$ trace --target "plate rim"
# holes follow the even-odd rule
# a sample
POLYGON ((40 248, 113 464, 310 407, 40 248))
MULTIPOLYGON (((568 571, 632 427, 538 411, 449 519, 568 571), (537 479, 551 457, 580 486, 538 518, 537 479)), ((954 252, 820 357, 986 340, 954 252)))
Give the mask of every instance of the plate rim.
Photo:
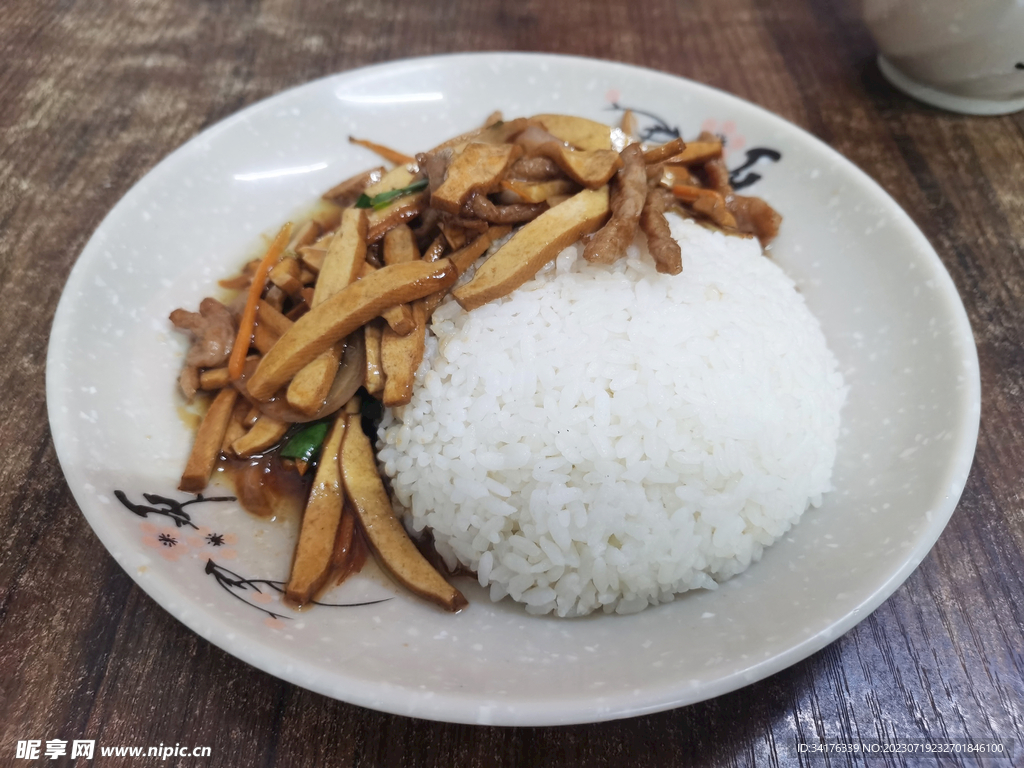
POLYGON ((325 75, 278 91, 224 118, 190 137, 143 174, 104 216, 79 253, 63 287, 51 326, 46 361, 46 400, 50 430, 59 463, 76 503, 105 549, 146 595, 189 629, 227 653, 271 675, 332 698, 392 714, 466 724, 480 723, 478 695, 448 691, 428 696, 432 709, 424 710, 421 692, 395 687, 397 692, 384 697, 361 684, 339 691, 333 677, 318 676, 316 667, 297 658, 288 672, 272 662, 273 650, 217 621, 208 620, 179 601, 168 583, 148 578, 126 565, 124 555, 118 552, 98 510, 92 510, 83 488, 73 488, 67 461, 70 421, 63 425, 55 406, 62 398, 62 381, 55 362, 66 352, 59 332, 73 303, 72 290, 83 278, 108 221, 115 217, 137 197, 160 183, 161 175, 204 140, 219 135, 275 101, 336 80, 355 79, 377 71, 417 68, 458 59, 552 61, 560 65, 608 68, 636 76, 665 78, 760 114, 768 126, 797 133, 801 141, 813 142, 843 169, 849 179, 886 205, 886 214, 917 244, 941 282, 940 290, 966 353, 964 364, 966 384, 958 400, 964 407, 957 429, 963 440, 950 455, 949 471, 955 475, 942 508, 896 570, 852 610, 824 628, 779 653, 700 686, 697 695, 690 694, 677 682, 660 685, 643 702, 609 707, 596 706, 592 697, 576 694, 543 702, 530 702, 529 710, 488 723, 497 725, 544 726, 597 722, 642 715, 696 703, 739 689, 789 667, 836 640, 869 615, 901 586, 933 547, 959 503, 974 456, 980 424, 980 370, 976 344, 964 304, 943 261, 913 219, 880 184, 843 155, 801 127, 762 106, 722 90, 669 72, 611 60, 562 54, 496 51, 455 53, 402 58, 325 75))

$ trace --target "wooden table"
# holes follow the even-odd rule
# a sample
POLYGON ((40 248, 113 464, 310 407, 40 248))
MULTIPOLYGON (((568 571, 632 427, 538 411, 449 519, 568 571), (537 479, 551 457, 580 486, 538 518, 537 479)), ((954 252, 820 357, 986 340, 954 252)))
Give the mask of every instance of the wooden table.
MULTIPOLYGON (((972 118, 943 113, 908 101, 880 79, 868 34, 848 0, 573 2, 462 0, 419 2, 272 0, 268 2, 6 0, 0 19, 0 317, 2 400, 0 404, 0 529, 7 531, 0 544, 0 763, 14 766, 18 739, 89 738, 104 744, 186 744, 211 746, 212 757, 168 759, 167 766, 458 765, 785 765, 797 762, 796 744, 856 740, 1014 742, 1024 762, 1024 520, 1020 466, 1024 465, 1024 117, 972 118), (660 69, 711 84, 766 107, 824 139, 881 183, 910 214, 937 249, 962 296, 976 336, 982 371, 983 417, 975 463, 958 510, 933 551, 902 588, 859 626, 815 656, 749 688, 691 707, 625 721, 573 727, 508 729, 448 725, 382 714, 323 698, 254 670, 192 634, 135 587, 91 533, 64 481, 47 428, 43 379, 48 331, 66 276, 90 234, 120 197, 169 151, 239 108, 311 78, 393 58, 453 51, 498 49, 551 51, 614 59, 660 69)), ((828 760, 804 756, 800 764, 847 765, 862 762, 836 753, 828 760)), ((877 765, 914 764, 913 758, 892 755, 877 765)), ((96 765, 153 765, 120 757, 96 765)), ((941 764, 971 765, 973 758, 952 756, 941 764)))

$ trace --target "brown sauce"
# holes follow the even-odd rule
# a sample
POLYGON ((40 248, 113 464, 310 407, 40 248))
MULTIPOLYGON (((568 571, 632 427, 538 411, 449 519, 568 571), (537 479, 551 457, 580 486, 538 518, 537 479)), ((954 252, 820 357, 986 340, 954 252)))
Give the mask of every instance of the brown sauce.
POLYGON ((312 471, 300 476, 297 470, 285 466, 276 449, 263 454, 245 458, 239 458, 221 454, 216 469, 223 480, 227 481, 234 490, 240 505, 249 513, 266 520, 300 518, 305 507, 313 480, 312 471))
MULTIPOLYGON (((280 458, 278 446, 266 453, 246 458, 240 458, 222 453, 219 458, 216 470, 224 481, 232 487, 240 505, 245 511, 264 520, 274 521, 295 519, 300 522, 314 481, 315 467, 300 475, 293 462, 280 458)), ((285 598, 285 602, 291 609, 300 610, 311 606, 332 588, 339 585, 350 576, 361 571, 367 560, 369 548, 358 524, 354 524, 347 547, 336 548, 329 575, 310 603, 303 606, 285 598)), ((354 511, 346 508, 346 514, 355 523, 354 511)))

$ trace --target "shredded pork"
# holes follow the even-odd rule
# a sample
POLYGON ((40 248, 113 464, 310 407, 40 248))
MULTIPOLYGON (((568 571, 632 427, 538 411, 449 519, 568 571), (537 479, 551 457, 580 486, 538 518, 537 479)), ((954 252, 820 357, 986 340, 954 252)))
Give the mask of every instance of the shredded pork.
POLYGON ((613 263, 625 253, 626 248, 635 238, 640 217, 647 194, 647 178, 643 155, 639 144, 631 144, 622 151, 623 167, 618 170, 611 185, 610 209, 612 213, 609 222, 593 236, 584 249, 583 257, 590 262, 608 264, 613 263))

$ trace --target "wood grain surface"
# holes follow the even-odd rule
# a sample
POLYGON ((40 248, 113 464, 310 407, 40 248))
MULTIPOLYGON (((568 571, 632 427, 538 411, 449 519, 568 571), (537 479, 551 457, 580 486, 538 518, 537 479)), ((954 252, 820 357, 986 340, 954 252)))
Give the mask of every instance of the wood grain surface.
MULTIPOLYGON (((14 756, 18 739, 87 738, 102 744, 211 746, 212 757, 167 759, 166 766, 859 765, 865 761, 838 753, 826 759, 798 755, 796 745, 876 739, 1015 743, 1017 760, 991 760, 989 765, 1024 765, 1024 519, 1021 474, 1024 458, 1024 115, 978 119, 947 114, 910 102, 881 80, 868 34, 849 0, 622 1, 462 0, 419 2, 280 0, 5 0, 0 9, 0 381, 0 554, 0 765, 29 765, 14 756), (811 658, 753 686, 698 705, 640 718, 589 726, 511 729, 448 725, 381 714, 324 698, 262 674, 198 638, 137 589, 93 536, 65 484, 48 431, 43 387, 48 331, 65 279, 87 239, 115 203, 161 158, 200 131, 255 100, 325 74, 400 57, 455 51, 504 49, 573 53, 645 65, 705 82, 767 107, 825 140, 871 175, 907 210, 939 252, 963 299, 976 336, 982 372, 983 416, 975 463, 958 509, 935 548, 902 588, 859 626, 811 658)), ((978 765, 966 755, 925 761, 896 755, 869 761, 873 765, 978 765)), ((156 765, 153 760, 97 757, 95 765, 156 765)))

